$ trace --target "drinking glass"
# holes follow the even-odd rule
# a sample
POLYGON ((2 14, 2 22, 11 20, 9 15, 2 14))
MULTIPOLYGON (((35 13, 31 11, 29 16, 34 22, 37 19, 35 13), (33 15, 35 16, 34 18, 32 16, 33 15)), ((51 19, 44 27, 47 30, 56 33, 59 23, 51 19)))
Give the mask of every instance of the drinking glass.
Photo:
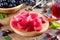
POLYGON ((60 0, 52 0, 52 18, 56 19, 60 19, 60 0))

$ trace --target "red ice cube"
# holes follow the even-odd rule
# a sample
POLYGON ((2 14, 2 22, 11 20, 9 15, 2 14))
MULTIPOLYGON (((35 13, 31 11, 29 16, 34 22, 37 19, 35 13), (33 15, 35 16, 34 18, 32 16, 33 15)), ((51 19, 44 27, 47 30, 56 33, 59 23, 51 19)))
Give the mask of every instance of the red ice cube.
POLYGON ((38 14, 33 12, 30 12, 30 14, 33 19, 38 17, 38 14))
POLYGON ((13 27, 17 27, 17 21, 12 21, 11 24, 13 27))

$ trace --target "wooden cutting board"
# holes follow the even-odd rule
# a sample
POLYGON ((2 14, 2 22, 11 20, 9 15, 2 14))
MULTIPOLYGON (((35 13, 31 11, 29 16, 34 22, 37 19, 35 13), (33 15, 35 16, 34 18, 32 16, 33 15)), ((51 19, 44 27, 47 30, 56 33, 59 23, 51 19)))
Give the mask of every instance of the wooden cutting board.
MULTIPOLYGON (((8 17, 6 17, 5 19, 0 19, 0 23, 4 24, 4 26, 2 27, 2 30, 10 29, 9 30, 14 31, 10 28, 10 21, 13 15, 16 15, 18 13, 10 14, 8 15, 8 17)), ((9 35, 12 38, 12 40, 36 40, 36 37, 24 37, 13 32, 12 34, 9 35)), ((41 12, 36 9, 32 11, 37 11, 38 12, 41 12)), ((25 7, 24 9, 21 9, 23 10, 28 7, 25 7)), ((28 6, 29 7, 29 6, 28 6)))

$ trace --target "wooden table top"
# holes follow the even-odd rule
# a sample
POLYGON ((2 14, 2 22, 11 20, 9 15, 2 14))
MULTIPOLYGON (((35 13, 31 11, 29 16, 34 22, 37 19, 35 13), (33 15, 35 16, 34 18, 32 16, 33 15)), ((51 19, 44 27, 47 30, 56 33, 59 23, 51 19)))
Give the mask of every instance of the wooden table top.
MULTIPOLYGON (((15 33, 13 33, 9 35, 12 38, 12 40, 45 40, 45 39, 43 39, 43 37, 44 35, 41 36, 41 35, 36 37, 24 37, 15 33)), ((10 14, 10 15, 8 15, 8 17, 4 19, 0 19, 0 23, 4 24, 4 26, 2 27, 2 30, 5 30, 8 29, 12 31, 14 31, 10 28, 10 21, 13 15, 17 14, 18 13, 10 14)), ((35 9, 33 11, 36 11, 36 12, 40 13, 41 10, 40 9, 35 9)), ((23 11, 24 9, 27 8, 26 6, 24 9, 22 9, 23 11)), ((29 7, 29 6, 28 6, 29 7)))
MULTIPOLYGON (((8 29, 12 31, 13 31, 10 27, 10 21, 13 15, 17 14, 18 13, 14 13, 14 14, 7 15, 9 16, 4 19, 0 19, 0 23, 4 24, 4 25, 1 30, 5 30, 8 29)), ((19 35, 15 33, 13 33, 9 35, 12 39, 13 40, 36 40, 36 37, 24 37, 19 35)), ((28 8, 26 7, 23 9, 21 10, 24 10, 26 8, 28 8)), ((34 11, 38 11, 36 8, 34 11)))

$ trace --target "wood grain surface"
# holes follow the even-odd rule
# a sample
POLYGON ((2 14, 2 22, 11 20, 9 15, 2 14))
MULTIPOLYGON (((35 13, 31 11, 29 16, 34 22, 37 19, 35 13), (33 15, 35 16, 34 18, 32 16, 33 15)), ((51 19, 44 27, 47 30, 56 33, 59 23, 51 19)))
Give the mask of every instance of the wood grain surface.
MULTIPOLYGON (((0 19, 0 23, 4 24, 4 25, 1 30, 6 30, 6 29, 9 29, 9 30, 14 31, 10 28, 10 21, 13 15, 16 15, 18 13, 10 14, 8 15, 8 17, 6 17, 5 19, 0 19)), ((13 32, 12 34, 9 35, 12 38, 12 40, 36 40, 36 37, 24 37, 17 34, 13 32)), ((39 11, 35 9, 35 10, 32 11, 39 11)), ((28 7, 26 7, 23 9, 22 10, 23 10, 28 7)), ((28 6, 29 7, 29 6, 28 6)))

